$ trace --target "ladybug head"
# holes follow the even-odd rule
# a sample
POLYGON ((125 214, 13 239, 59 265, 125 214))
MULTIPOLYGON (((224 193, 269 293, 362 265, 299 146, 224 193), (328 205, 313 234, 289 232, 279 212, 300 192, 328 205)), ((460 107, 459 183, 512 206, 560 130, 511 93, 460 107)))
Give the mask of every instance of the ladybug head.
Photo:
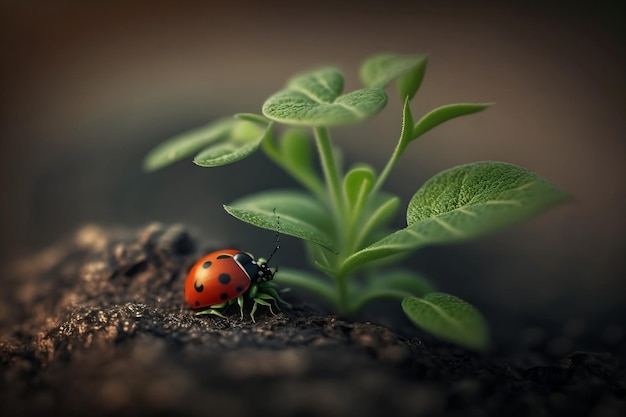
POLYGON ((258 270, 256 274, 256 282, 266 282, 272 280, 277 270, 277 268, 274 270, 269 267, 267 263, 264 259, 259 259, 257 263, 258 270))
POLYGON ((268 266, 268 261, 262 258, 255 260, 253 256, 246 252, 239 252, 233 256, 233 260, 240 265, 253 283, 260 282, 265 282, 273 279, 277 269, 273 269, 268 266))
POLYGON ((272 280, 278 269, 277 267, 273 269, 268 266, 269 262, 280 247, 279 243, 280 233, 280 217, 276 214, 276 210, 274 207, 273 212, 276 217, 277 228, 276 231, 276 244, 273 250, 267 259, 260 258, 256 261, 256 265, 258 269, 256 274, 256 282, 266 282, 272 280))

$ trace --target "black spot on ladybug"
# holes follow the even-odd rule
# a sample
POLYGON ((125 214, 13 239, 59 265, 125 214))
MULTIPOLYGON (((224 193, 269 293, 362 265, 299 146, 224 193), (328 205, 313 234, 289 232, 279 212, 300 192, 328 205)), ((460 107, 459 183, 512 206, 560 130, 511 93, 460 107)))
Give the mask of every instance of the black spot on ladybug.
POLYGON ((225 293, 222 293, 220 296, 220 297, 222 300, 226 300, 228 297, 229 296, 225 293))
POLYGON ((200 304, 199 301, 196 301, 195 304, 197 306, 201 305, 200 304))
POLYGON ((198 285, 197 281, 194 281, 194 289, 198 292, 202 292, 204 288, 204 286, 202 285, 198 285))
POLYGON ((219 275, 218 279, 220 283, 225 285, 229 283, 230 283, 231 279, 230 275, 225 273, 219 275))
POLYGON ((207 269, 212 265, 212 262, 210 261, 208 261, 203 263, 202 268, 207 269))
POLYGON ((241 286, 237 286, 236 289, 237 292, 240 293, 243 291, 243 287, 241 286))
POLYGON ((222 259, 231 258, 232 256, 233 255, 226 254, 222 254, 218 256, 217 255, 217 259, 222 259))

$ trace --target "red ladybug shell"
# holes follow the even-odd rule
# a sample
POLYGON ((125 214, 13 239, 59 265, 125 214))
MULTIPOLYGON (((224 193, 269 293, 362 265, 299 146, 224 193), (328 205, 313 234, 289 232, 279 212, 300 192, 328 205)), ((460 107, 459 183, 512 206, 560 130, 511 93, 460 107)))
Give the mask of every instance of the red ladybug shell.
POLYGON ((247 273, 232 257, 242 251, 231 249, 225 249, 210 253, 197 261, 188 274, 185 284, 185 299, 190 308, 197 309, 207 307, 225 302, 235 298, 244 293, 251 286, 251 279, 247 273))

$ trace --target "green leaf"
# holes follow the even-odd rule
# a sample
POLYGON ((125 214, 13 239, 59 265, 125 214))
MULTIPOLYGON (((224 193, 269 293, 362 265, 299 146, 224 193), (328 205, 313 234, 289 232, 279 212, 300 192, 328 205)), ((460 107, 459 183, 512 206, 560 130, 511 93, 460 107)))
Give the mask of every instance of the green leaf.
POLYGON ((315 153, 313 147, 312 140, 307 133, 299 129, 289 129, 282 135, 280 143, 281 154, 291 167, 310 172, 314 172, 313 165, 315 153))
POLYGON ((252 113, 238 113, 233 116, 238 119, 245 120, 263 125, 268 125, 272 122, 261 115, 260 115, 252 113))
POLYGON ((357 90, 341 96, 344 82, 341 71, 333 67, 326 67, 299 75, 291 79, 285 88, 268 98, 263 106, 262 111, 267 118, 287 124, 309 126, 323 126, 327 127, 354 123, 364 120, 376 114, 386 105, 387 95, 382 89, 374 88, 357 90))
POLYGON ((459 103, 442 106, 431 111, 425 115, 417 122, 413 128, 413 140, 417 138, 435 127, 451 119, 481 111, 493 105, 493 103, 459 103))
POLYGON ((376 55, 366 60, 362 65, 360 69, 360 76, 363 83, 366 87, 380 88, 384 88, 394 80, 398 80, 398 87, 401 99, 403 100, 407 97, 411 99, 420 87, 425 71, 427 63, 427 55, 409 55, 403 56, 385 53, 376 55))
POLYGON ((363 165, 359 165, 349 171, 344 178, 344 193, 349 206, 352 208, 358 208, 365 202, 375 182, 375 172, 371 167, 363 165))
POLYGON ((443 172, 428 180, 421 189, 417 191, 411 200, 407 212, 407 225, 413 225, 425 222, 432 222, 461 239, 478 236, 490 231, 526 218, 568 198, 568 194, 535 173, 512 164, 497 162, 479 162, 456 167, 443 172))
POLYGON ((357 235, 357 247, 362 247, 361 244, 371 244, 374 239, 378 240, 382 236, 372 236, 381 230, 385 231, 385 226, 392 220, 400 204, 400 200, 397 196, 385 193, 378 193, 373 195, 370 203, 366 207, 365 215, 363 217, 364 221, 360 226, 357 235))
POLYGON ((277 230, 277 220, 276 216, 280 216, 280 232, 289 235, 297 237, 320 245, 337 254, 337 248, 330 232, 332 228, 329 211, 320 203, 309 195, 298 191, 285 190, 265 192, 245 197, 223 207, 227 212, 240 220, 265 229, 277 230))
POLYGON ((224 138, 229 135, 234 125, 239 122, 232 118, 224 118, 212 122, 205 126, 178 135, 162 143, 149 152, 144 160, 143 166, 146 171, 153 171, 159 169, 178 161, 192 156, 207 146, 224 138))
POLYGON ((511 164, 496 162, 480 162, 452 168, 437 175, 425 183, 412 198, 407 211, 407 227, 387 236, 350 256, 344 263, 343 268, 345 272, 370 261, 412 250, 427 245, 457 242, 477 237, 534 215, 551 206, 564 201, 569 197, 567 193, 531 171, 511 164))
POLYGON ((483 350, 487 348, 489 341, 487 324, 481 314, 470 304, 454 296, 442 293, 430 293, 422 298, 410 297, 402 300, 402 307, 406 315, 418 326, 428 332, 445 340, 477 350, 483 350))
POLYGON ((399 96, 402 98, 408 98, 409 100, 413 99, 413 98, 419 89, 423 80, 426 69, 427 59, 428 58, 424 57, 423 61, 417 66, 398 79, 397 85, 398 89, 399 96))
POLYGON ((427 55, 408 55, 404 56, 388 53, 381 53, 368 58, 361 66, 360 71, 360 76, 363 83, 366 87, 381 88, 385 88, 392 82, 402 76, 415 69, 425 65, 427 59, 427 55))
POLYGON ((324 185, 317 172, 314 163, 314 152, 312 140, 302 129, 288 129, 281 137, 278 144, 271 138, 263 142, 265 153, 288 173, 311 191, 316 196, 321 199, 325 198, 326 192, 324 185))
POLYGON ((434 288, 430 281, 422 275, 411 270, 400 268, 385 268, 371 271, 368 271, 367 276, 368 287, 378 289, 389 288, 393 288, 406 291, 410 293, 414 296, 422 296, 434 292, 434 288))
POLYGON ((243 159, 255 152, 259 147, 261 143, 268 135, 272 135, 271 124, 260 125, 246 120, 237 120, 237 123, 233 125, 229 136, 226 137, 224 141, 213 144, 195 156, 193 162, 197 165, 204 167, 214 167, 226 165, 243 159))
POLYGON ((334 304, 337 298, 336 292, 333 283, 329 281, 326 277, 295 269, 281 267, 275 277, 275 281, 286 286, 297 286, 313 292, 334 304))
POLYGON ((352 299, 350 310, 355 311, 359 311, 369 302, 377 299, 388 298, 402 299, 413 296, 423 296, 434 291, 432 284, 424 277, 412 271, 404 269, 391 269, 386 268, 368 271, 367 273, 365 286, 357 288, 353 287, 351 299, 352 299))

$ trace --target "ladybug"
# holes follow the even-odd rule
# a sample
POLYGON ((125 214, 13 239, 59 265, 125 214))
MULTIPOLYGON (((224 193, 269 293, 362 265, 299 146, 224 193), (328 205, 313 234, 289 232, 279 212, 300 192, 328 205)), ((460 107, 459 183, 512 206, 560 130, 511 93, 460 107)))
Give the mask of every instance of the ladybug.
POLYGON ((253 300, 253 306, 250 315, 253 321, 255 313, 259 304, 267 306, 274 315, 271 302, 279 309, 278 302, 288 305, 285 301, 280 298, 274 284, 270 282, 276 273, 278 268, 271 269, 267 264, 279 247, 277 230, 277 244, 267 261, 263 258, 257 259, 250 253, 234 249, 226 249, 215 251, 204 256, 197 261, 187 275, 184 294, 186 303, 194 310, 199 310, 196 315, 212 314, 224 317, 220 310, 236 301, 240 308, 241 317, 243 318, 243 308, 246 296, 253 300))

